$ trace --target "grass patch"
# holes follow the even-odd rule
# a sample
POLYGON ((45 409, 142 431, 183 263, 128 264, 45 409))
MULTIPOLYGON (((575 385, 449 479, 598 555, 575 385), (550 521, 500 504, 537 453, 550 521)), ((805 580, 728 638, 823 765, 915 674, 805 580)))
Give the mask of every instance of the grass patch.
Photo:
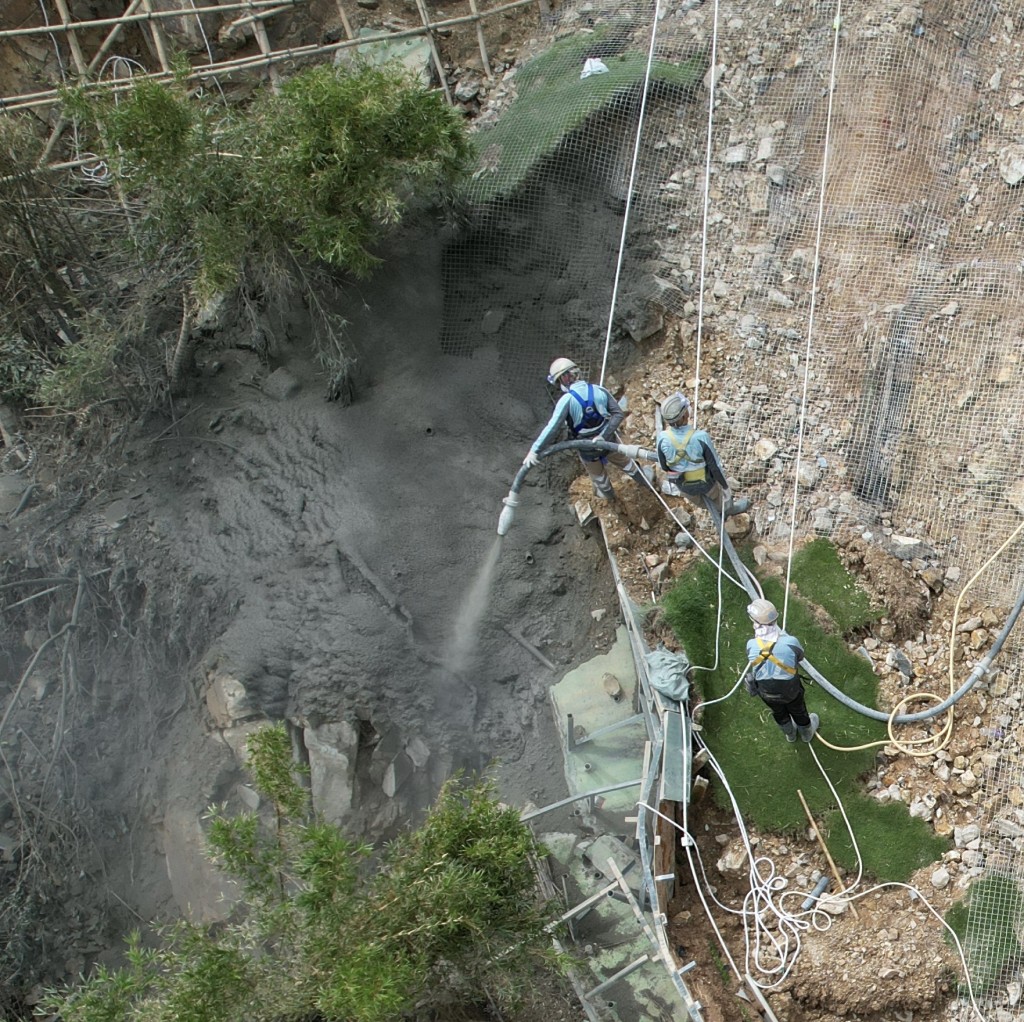
MULTIPOLYGON (((850 797, 840 789, 845 809, 865 862, 865 868, 882 879, 906 881, 914 871, 938 860, 949 848, 949 841, 938 836, 923 820, 910 817, 903 803, 880 803, 862 794, 854 794, 850 797)), ((819 822, 831 853, 838 864, 849 870, 856 870, 857 858, 847 828, 838 809, 833 809, 819 822)))
MULTIPOLYGON (((853 854, 833 796, 804 743, 787 744, 762 700, 748 696, 742 686, 726 701, 706 708, 703 718, 704 736, 724 770, 746 818, 765 831, 793 834, 806 828, 806 818, 795 791, 801 790, 816 818, 830 829, 830 851, 846 865, 854 865, 853 854)), ((885 806, 861 795, 860 778, 874 766, 875 748, 838 752, 815 742, 815 750, 852 819, 866 870, 881 879, 905 881, 915 869, 936 859, 949 846, 922 821, 910 818, 903 806, 885 806)), ((694 665, 710 667, 714 664, 717 595, 716 568, 704 560, 665 596, 663 609, 694 665)), ((848 650, 840 638, 821 629, 806 603, 790 597, 787 630, 799 637, 815 667, 855 701, 876 707, 877 681, 869 662, 848 650)), ((698 670, 694 677, 708 701, 723 696, 732 688, 746 663, 745 645, 752 633, 745 609, 748 599, 742 590, 729 584, 723 587, 720 662, 714 671, 698 670)), ((819 687, 810 684, 806 690, 807 707, 820 715, 822 735, 834 745, 849 747, 885 739, 885 724, 860 715, 825 694, 819 687)), ((764 594, 781 608, 784 594, 779 580, 763 579, 764 594)), ((719 784, 712 787, 717 803, 726 807, 729 800, 719 784)), ((842 592, 841 581, 833 578, 827 589, 842 592)))
MULTIPOLYGON (((603 26, 593 32, 565 38, 523 66, 516 75, 517 97, 497 123, 481 130, 472 137, 478 155, 488 153, 488 163, 497 163, 496 171, 475 177, 469 194, 474 201, 485 202, 514 190, 537 161, 555 149, 560 141, 593 114, 617 99, 624 98, 643 81, 647 64, 647 53, 629 51, 601 57, 609 72, 579 79, 586 57, 602 53, 602 40, 622 28, 614 24, 603 26)), ((678 64, 655 60, 650 71, 654 84, 686 94, 691 93, 701 81, 708 65, 704 54, 678 64)))
POLYGON ((975 881, 970 887, 964 900, 953 905, 944 918, 963 945, 975 996, 986 996, 997 983, 1008 964, 1017 962, 1023 952, 1014 930, 1014 920, 1019 918, 1024 910, 1024 898, 1013 877, 991 875, 975 881))
POLYGON ((826 609, 835 622, 840 633, 844 635, 885 615, 885 608, 873 608, 867 594, 842 564, 834 546, 825 539, 816 539, 797 552, 792 560, 792 580, 806 600, 826 609))

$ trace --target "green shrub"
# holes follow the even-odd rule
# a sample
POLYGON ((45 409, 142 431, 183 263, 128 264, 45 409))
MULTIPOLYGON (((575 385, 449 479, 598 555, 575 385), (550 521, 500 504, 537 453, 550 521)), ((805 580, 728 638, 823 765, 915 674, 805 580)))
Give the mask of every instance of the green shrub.
POLYGON ((57 360, 50 371, 38 378, 35 395, 41 404, 67 410, 79 409, 92 403, 111 397, 116 391, 117 374, 115 360, 119 345, 116 337, 97 316, 88 316, 81 322, 82 332, 77 342, 61 349, 57 360))
POLYGON ((198 291, 204 296, 235 284, 248 261, 278 261, 282 252, 323 262, 335 268, 363 274, 379 262, 370 249, 386 229, 398 221, 409 198, 458 176, 471 153, 461 116, 397 65, 355 66, 345 70, 323 65, 296 73, 276 94, 266 90, 244 110, 226 109, 211 97, 201 99, 189 93, 184 81, 168 84, 143 79, 116 102, 72 97, 70 108, 94 122, 124 189, 146 201, 145 228, 154 239, 182 245, 198 259, 198 291))
POLYGON ((183 923, 163 929, 156 950, 145 950, 137 937, 130 942, 126 967, 115 972, 100 970, 77 988, 52 996, 47 1007, 67 1022, 112 1022, 135 1017, 161 1022, 300 1022, 315 1018, 345 1022, 384 1022, 407 1017, 411 1011, 444 1013, 457 1004, 469 1006, 490 1002, 505 1011, 527 995, 538 970, 558 972, 563 961, 551 949, 546 906, 537 900, 531 859, 540 849, 514 809, 496 803, 491 784, 457 778, 445 785, 424 823, 383 850, 377 874, 365 875, 359 865, 369 850, 346 839, 336 827, 308 814, 307 792, 293 777, 288 735, 282 726, 259 731, 248 740, 255 785, 274 808, 275 826, 264 827, 255 813, 229 818, 222 809, 211 809, 209 841, 222 865, 241 882, 246 918, 209 930, 183 923))

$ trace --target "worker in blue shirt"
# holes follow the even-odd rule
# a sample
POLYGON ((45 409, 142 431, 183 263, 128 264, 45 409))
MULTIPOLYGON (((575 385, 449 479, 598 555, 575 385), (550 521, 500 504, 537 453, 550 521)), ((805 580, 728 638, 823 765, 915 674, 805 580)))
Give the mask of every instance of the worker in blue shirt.
POLYGON ((767 599, 755 599, 746 609, 754 628, 754 637, 748 641, 746 649, 749 665, 745 684, 749 694, 759 696, 767 706, 789 742, 795 743, 798 735, 804 742, 811 742, 820 724, 818 714, 807 712, 802 683, 798 675, 798 666, 805 653, 798 639, 782 630, 777 623, 778 614, 775 605, 767 599))
POLYGON ((667 495, 693 498, 707 495, 718 507, 723 516, 727 517, 745 512, 750 506, 749 499, 732 500, 730 490, 713 443, 709 434, 690 425, 691 406, 689 399, 677 391, 661 403, 661 410, 664 427, 657 435, 656 451, 660 465, 666 474, 660 489, 667 495))
MULTIPOLYGON (((567 426, 573 439, 600 439, 618 443, 616 433, 626 414, 610 392, 601 386, 583 381, 579 367, 571 360, 561 356, 551 364, 547 381, 562 392, 547 424, 532 445, 522 464, 529 466, 537 465, 539 452, 555 440, 562 426, 567 426)), ((606 470, 606 464, 610 463, 619 468, 635 482, 644 486, 650 478, 633 459, 618 452, 582 452, 578 453, 597 496, 607 500, 615 500, 615 494, 606 470)))

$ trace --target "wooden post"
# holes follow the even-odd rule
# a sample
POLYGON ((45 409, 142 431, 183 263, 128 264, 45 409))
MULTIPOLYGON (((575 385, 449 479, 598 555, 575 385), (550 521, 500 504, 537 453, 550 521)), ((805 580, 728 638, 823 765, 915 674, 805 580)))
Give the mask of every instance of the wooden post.
POLYGON ((433 60, 445 97, 449 104, 453 105, 453 99, 446 78, 427 10, 424 0, 417 0, 417 5, 427 36, 433 60))
MULTIPOLYGON (((69 48, 75 65, 79 75, 85 76, 87 66, 75 30, 69 27, 67 31, 69 48)), ((65 0, 55 0, 55 6, 63 24, 68 27, 72 24, 69 12, 65 0)))
POLYGON ((469 0, 470 9, 473 15, 477 16, 476 27, 477 38, 484 70, 488 79, 493 81, 494 76, 490 64, 483 31, 482 26, 482 20, 480 20, 476 0, 469 0))
MULTIPOLYGON (((100 64, 104 56, 118 36, 124 26, 124 22, 120 22, 111 29, 100 48, 87 66, 83 77, 89 78, 100 64)), ((61 116, 54 127, 38 162, 40 164, 47 162, 56 144, 67 125, 67 119, 61 116)), ((124 14, 130 16, 137 8, 142 0, 131 0, 124 14)))
POLYGON ((355 38, 351 23, 348 18, 343 5, 342 0, 336 0, 336 5, 342 24, 347 39, 351 39, 355 38))
MULTIPOLYGON (((266 27, 262 19, 256 18, 253 23, 253 31, 262 53, 265 57, 273 52, 266 27)), ((268 65, 268 73, 272 89, 275 93, 280 93, 280 77, 275 65, 271 61, 268 65)))
MULTIPOLYGON (((834 861, 811 813, 801 790, 797 789, 797 795, 802 805, 812 830, 815 835, 824 854, 837 884, 837 894, 845 894, 845 886, 834 861)), ((851 899, 848 903, 855 919, 860 918, 854 903, 851 899)))
MULTIPOLYGON (((147 25, 161 66, 164 71, 171 71, 171 66, 168 56, 165 37, 162 29, 158 22, 154 20, 147 25)), ((142 8, 147 14, 153 11, 151 0, 142 0, 142 8)))

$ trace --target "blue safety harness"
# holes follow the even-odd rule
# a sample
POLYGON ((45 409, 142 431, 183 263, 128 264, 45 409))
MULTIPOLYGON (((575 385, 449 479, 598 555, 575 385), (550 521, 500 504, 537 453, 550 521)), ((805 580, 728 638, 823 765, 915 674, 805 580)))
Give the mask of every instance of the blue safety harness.
POLYGON ((574 437, 579 437, 581 433, 587 432, 591 433, 605 424, 606 418, 597 408, 594 393, 594 384, 587 383, 588 391, 586 401, 571 389, 566 392, 582 407, 582 418, 579 424, 574 423, 571 413, 567 410, 566 416, 569 429, 574 437))

